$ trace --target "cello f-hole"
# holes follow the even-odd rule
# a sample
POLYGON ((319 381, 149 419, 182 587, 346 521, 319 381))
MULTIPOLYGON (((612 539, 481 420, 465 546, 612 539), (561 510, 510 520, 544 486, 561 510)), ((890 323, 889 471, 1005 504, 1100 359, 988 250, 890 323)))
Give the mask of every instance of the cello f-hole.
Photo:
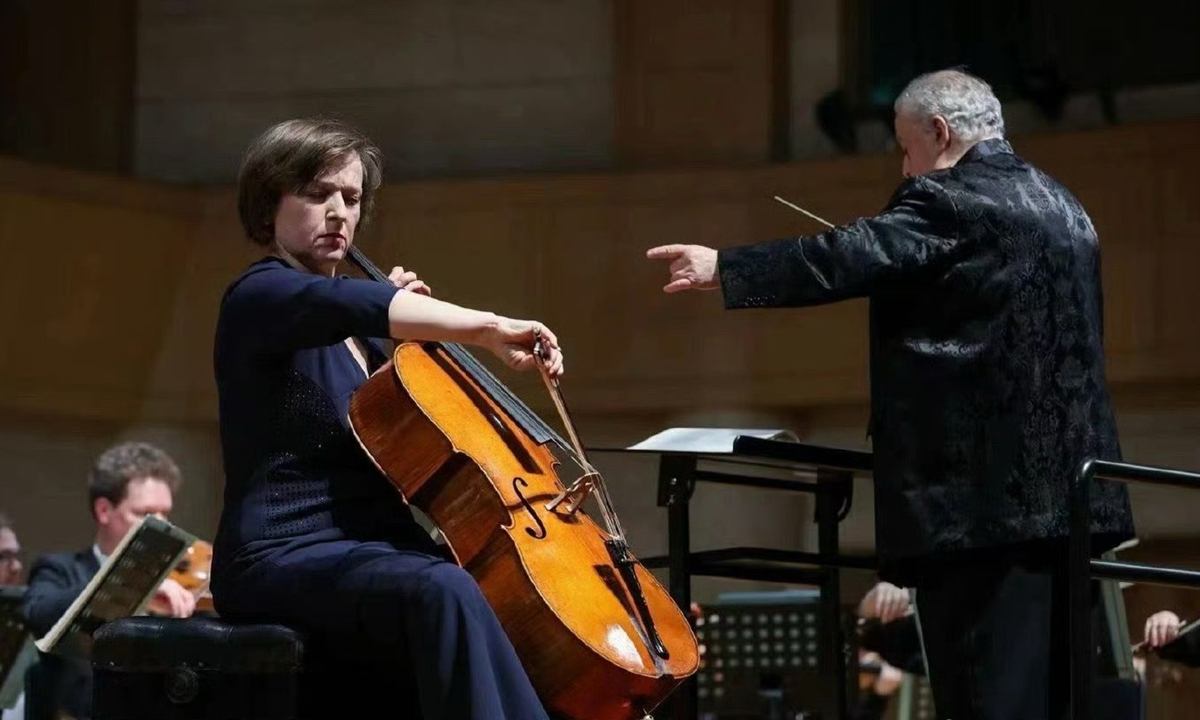
POLYGON ((521 491, 521 487, 528 487, 528 483, 522 477, 515 477, 513 481, 513 489, 516 494, 527 511, 532 517, 538 526, 538 531, 531 528, 525 528, 525 530, 533 539, 544 539, 548 533, 546 526, 536 511, 528 500, 521 491))

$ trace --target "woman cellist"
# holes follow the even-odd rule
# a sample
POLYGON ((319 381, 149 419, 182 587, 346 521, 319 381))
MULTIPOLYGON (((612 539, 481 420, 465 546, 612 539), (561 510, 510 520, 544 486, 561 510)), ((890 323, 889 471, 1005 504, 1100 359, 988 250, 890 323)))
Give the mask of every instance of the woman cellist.
POLYGON ((440 555, 435 544, 355 442, 346 420, 350 395, 388 358, 377 338, 400 338, 471 344, 487 348, 515 370, 541 367, 557 378, 564 366, 554 333, 534 321, 516 320, 437 301, 414 274, 395 267, 390 277, 396 287, 336 275, 361 223, 367 222, 381 178, 380 152, 362 134, 340 122, 300 119, 270 127, 249 148, 240 171, 238 207, 245 234, 268 252, 229 285, 221 303, 214 350, 226 486, 223 510, 215 542, 211 587, 217 611, 225 618, 283 622, 306 631, 330 651, 375 667, 394 680, 379 690, 376 707, 418 706, 426 719, 535 720, 548 717, 510 643, 472 577, 440 555), (539 334, 546 352, 539 361, 533 351, 539 334))

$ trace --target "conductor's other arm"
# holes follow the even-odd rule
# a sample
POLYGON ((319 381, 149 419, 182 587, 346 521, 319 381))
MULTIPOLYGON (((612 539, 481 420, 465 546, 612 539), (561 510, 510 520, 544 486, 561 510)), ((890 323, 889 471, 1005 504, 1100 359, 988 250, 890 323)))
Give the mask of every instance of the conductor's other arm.
POLYGON ((940 185, 925 176, 905 180, 882 213, 818 234, 717 250, 699 245, 666 245, 649 249, 647 258, 669 261, 670 278, 663 290, 669 293, 692 289, 703 290, 721 289, 726 308, 785 307, 810 306, 870 295, 879 287, 907 277, 949 257, 958 244, 958 217, 952 200, 940 185))

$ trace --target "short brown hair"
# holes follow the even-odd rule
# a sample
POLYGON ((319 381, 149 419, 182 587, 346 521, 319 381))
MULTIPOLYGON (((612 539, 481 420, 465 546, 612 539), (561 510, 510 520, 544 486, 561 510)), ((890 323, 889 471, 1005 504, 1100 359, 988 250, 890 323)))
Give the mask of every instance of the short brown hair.
POLYGON ((247 237, 259 245, 269 245, 274 238, 274 221, 280 200, 285 193, 298 192, 324 172, 352 153, 356 153, 363 164, 363 180, 360 225, 366 225, 372 213, 375 193, 382 180, 382 158, 380 150, 359 130, 339 120, 320 118, 302 118, 285 121, 269 128, 249 146, 239 172, 238 205, 239 216, 247 237))
POLYGON ((106 498, 115 506, 124 499, 131 481, 148 478, 165 482, 174 493, 182 485, 182 476, 176 464, 166 452, 150 444, 139 442, 126 442, 110 448, 97 457, 90 471, 88 480, 89 506, 93 508, 97 499, 106 498))

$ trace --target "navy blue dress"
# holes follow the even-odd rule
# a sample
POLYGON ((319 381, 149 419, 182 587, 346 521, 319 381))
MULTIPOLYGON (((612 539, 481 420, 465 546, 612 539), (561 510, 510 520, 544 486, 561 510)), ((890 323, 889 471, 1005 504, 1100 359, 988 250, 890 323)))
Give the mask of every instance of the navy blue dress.
POLYGON ((397 289, 369 280, 324 277, 298 271, 276 257, 259 260, 231 284, 223 297, 215 339, 214 355, 225 478, 224 505, 214 546, 212 590, 218 613, 234 620, 282 622, 305 631, 335 654, 372 665, 397 683, 379 690, 394 708, 398 689, 408 683, 425 719, 534 720, 547 717, 508 639, 472 577, 443 557, 394 489, 372 464, 349 430, 347 415, 350 397, 367 377, 343 340, 357 336, 368 349, 371 372, 388 360, 382 345, 372 338, 388 338, 387 309, 397 289))

